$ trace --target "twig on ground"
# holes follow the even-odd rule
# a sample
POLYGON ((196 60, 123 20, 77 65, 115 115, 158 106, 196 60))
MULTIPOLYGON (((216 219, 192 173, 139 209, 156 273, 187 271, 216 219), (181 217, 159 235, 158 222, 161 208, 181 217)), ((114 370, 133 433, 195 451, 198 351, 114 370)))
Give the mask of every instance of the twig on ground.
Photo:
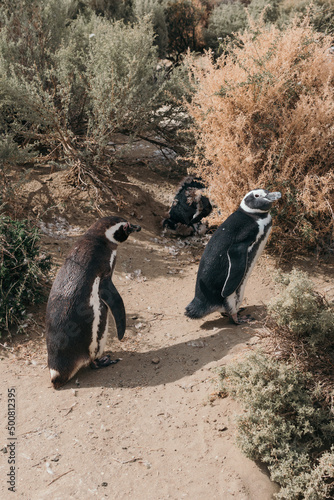
POLYGON ((69 473, 74 471, 74 469, 71 469, 66 472, 60 475, 51 481, 47 486, 49 486, 56 481, 62 477, 68 474, 69 473))

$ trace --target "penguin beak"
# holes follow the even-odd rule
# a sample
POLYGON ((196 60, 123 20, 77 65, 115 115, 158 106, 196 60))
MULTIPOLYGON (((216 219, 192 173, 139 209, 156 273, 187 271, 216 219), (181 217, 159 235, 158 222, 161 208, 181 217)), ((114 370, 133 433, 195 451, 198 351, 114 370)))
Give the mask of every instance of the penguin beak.
POLYGON ((268 200, 272 202, 277 200, 281 198, 281 193, 279 192, 271 192, 273 193, 269 193, 266 197, 268 200))
POLYGON ((133 232, 139 232, 141 230, 141 226, 128 223, 127 224, 124 228, 126 233, 127 234, 131 234, 133 232))

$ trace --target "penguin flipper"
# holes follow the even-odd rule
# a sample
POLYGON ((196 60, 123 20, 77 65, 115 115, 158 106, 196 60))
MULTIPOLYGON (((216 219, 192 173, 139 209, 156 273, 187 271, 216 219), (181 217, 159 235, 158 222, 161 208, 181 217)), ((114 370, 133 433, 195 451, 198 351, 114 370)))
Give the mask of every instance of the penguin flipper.
POLYGON ((241 283, 244 276, 247 268, 248 256, 248 243, 238 243, 230 246, 230 247, 227 253, 229 262, 229 267, 228 274, 222 289, 221 294, 223 298, 229 296, 238 288, 241 283))
POLYGON ((122 298, 116 288, 112 282, 110 278, 106 278, 101 281, 99 292, 101 300, 107 305, 114 318, 116 326, 118 338, 120 341, 124 336, 126 325, 126 317, 124 304, 122 298))

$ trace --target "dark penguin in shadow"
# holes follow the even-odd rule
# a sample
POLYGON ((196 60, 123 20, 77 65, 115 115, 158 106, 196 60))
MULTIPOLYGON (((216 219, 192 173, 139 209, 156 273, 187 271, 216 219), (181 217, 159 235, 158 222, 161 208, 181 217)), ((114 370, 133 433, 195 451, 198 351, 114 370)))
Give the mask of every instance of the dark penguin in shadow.
POLYGON ((195 291, 195 297, 186 308, 185 314, 190 318, 201 318, 215 311, 219 311, 224 315, 228 315, 234 323, 238 324, 245 321, 237 316, 243 297, 246 283, 256 262, 260 256, 271 232, 272 220, 269 211, 273 202, 281 197, 281 193, 277 192, 272 193, 263 189, 256 189, 248 193, 243 199, 238 209, 225 220, 214 233, 206 246, 199 265, 195 291))
POLYGON ((181 184, 177 193, 176 194, 167 218, 163 222, 163 228, 171 230, 181 235, 188 236, 196 233, 201 234, 207 229, 200 221, 211 213, 212 209, 211 203, 204 193, 205 186, 202 181, 190 176, 185 178, 181 184))
POLYGON ((115 267, 116 253, 118 244, 124 242, 132 232, 141 230, 140 226, 132 225, 123 218, 110 216, 102 218, 92 225, 88 230, 78 241, 67 257, 65 262, 58 272, 50 292, 46 312, 46 336, 48 356, 48 365, 53 386, 59 388, 72 378, 79 369, 90 364, 92 368, 101 368, 116 362, 111 360, 109 356, 102 356, 106 344, 108 328, 108 309, 114 317, 119 340, 123 338, 126 326, 125 310, 122 298, 112 282, 112 275, 115 267))

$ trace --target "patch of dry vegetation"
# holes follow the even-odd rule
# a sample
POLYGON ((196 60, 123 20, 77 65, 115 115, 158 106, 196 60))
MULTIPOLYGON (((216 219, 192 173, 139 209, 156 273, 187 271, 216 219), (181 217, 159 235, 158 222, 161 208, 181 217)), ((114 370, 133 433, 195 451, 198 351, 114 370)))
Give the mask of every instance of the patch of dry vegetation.
POLYGON ((316 291, 313 283, 307 274, 301 271, 294 269, 290 274, 278 274, 277 280, 281 289, 280 293, 269 305, 268 310, 269 314, 268 325, 270 332, 267 342, 268 352, 275 358, 284 362, 293 362, 302 372, 311 372, 314 379, 323 393, 325 398, 330 401, 334 393, 333 373, 334 363, 334 302, 329 300, 323 295, 316 291))
POLYGON ((334 449, 333 445, 334 429, 333 414, 334 314, 334 304, 316 291, 313 283, 306 273, 294 269, 290 274, 278 274, 277 279, 281 286, 281 293, 269 304, 269 334, 267 338, 267 353, 253 352, 242 361, 223 368, 221 372, 222 390, 240 400, 244 408, 238 422, 238 442, 245 454, 253 460, 258 460, 267 465, 272 480, 281 485, 281 491, 274 497, 280 499, 305 499, 309 500, 333 498, 334 490, 334 449))
POLYGON ((334 139, 334 55, 331 50, 332 37, 315 32, 306 16, 302 22, 293 21, 283 32, 273 25, 253 24, 250 30, 240 35, 237 41, 229 51, 215 62, 209 52, 200 61, 192 60, 192 72, 199 85, 188 110, 196 124, 197 147, 195 157, 195 170, 208 184, 211 198, 224 216, 234 210, 246 192, 259 186, 282 191, 282 206, 276 219, 275 238, 277 248, 294 251, 317 246, 328 249, 333 242, 334 215, 334 175, 332 168, 334 157, 333 143, 334 139))

